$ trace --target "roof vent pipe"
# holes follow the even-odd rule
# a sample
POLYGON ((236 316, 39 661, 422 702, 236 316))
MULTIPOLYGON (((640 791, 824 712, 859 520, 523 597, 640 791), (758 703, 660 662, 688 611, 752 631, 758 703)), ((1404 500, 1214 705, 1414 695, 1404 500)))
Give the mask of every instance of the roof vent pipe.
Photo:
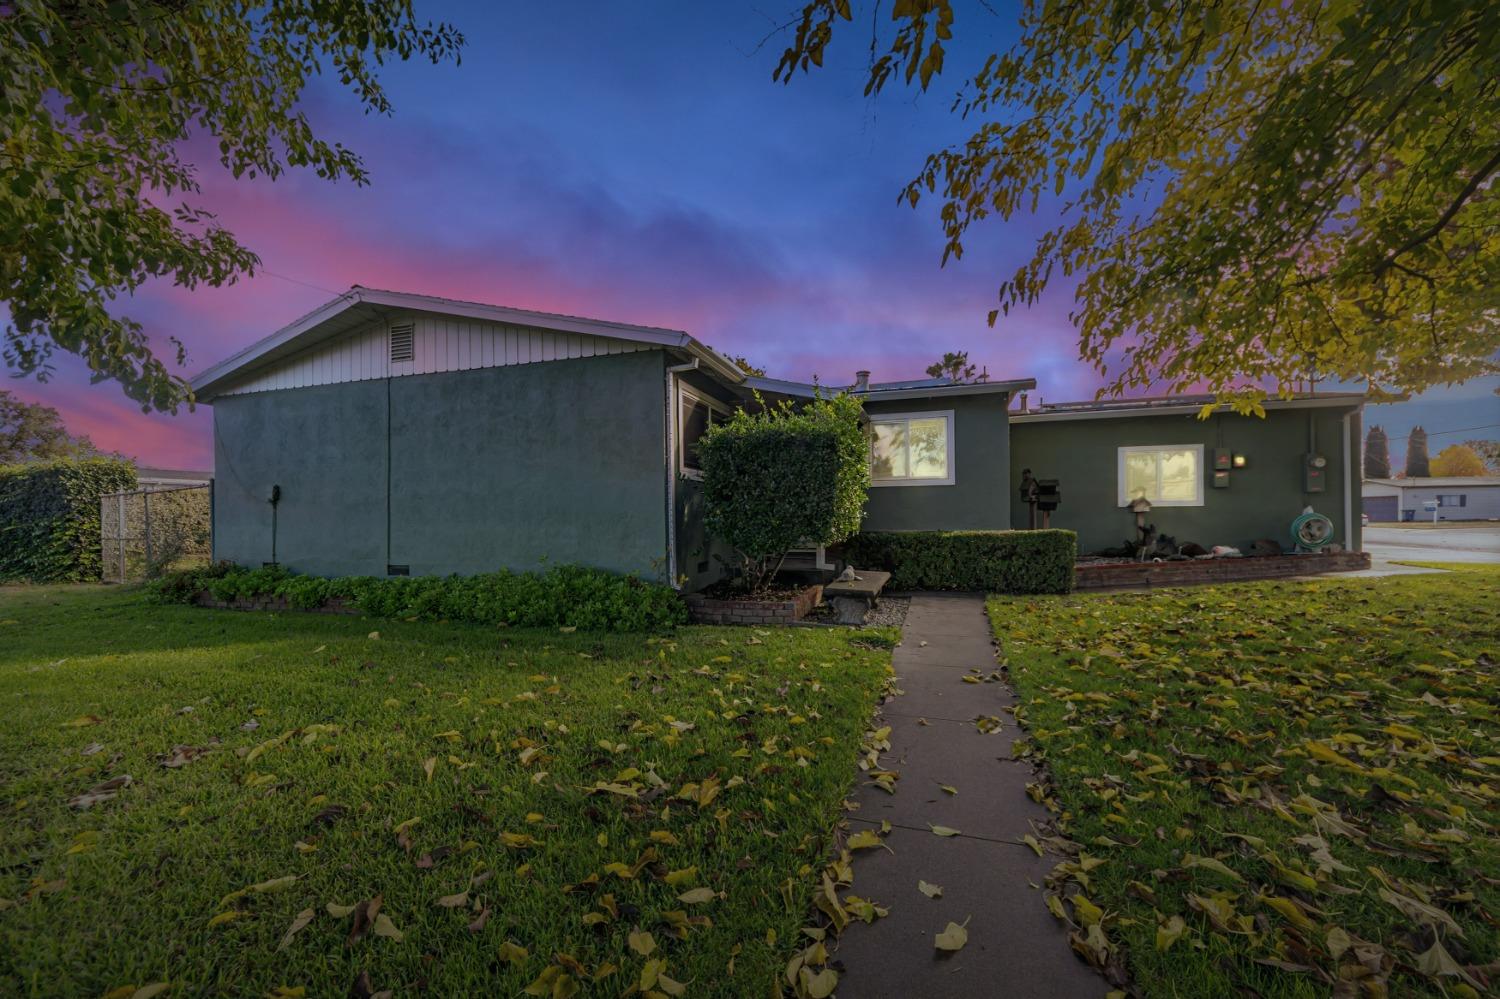
POLYGON ((1019 394, 1019 401, 1018 410, 1020 413, 1024 413, 1028 412, 1028 393, 1022 390, 1019 394))
POLYGON ((871 372, 866 370, 861 370, 856 372, 856 378, 854 386, 854 390, 859 392, 868 391, 869 387, 869 380, 871 372))

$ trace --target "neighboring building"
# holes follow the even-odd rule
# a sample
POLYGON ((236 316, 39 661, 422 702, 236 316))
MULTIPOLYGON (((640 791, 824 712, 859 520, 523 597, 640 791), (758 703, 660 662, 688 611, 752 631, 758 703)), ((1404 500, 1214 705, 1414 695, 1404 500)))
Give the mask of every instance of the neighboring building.
POLYGON ((138 490, 156 491, 208 485, 212 478, 211 473, 191 470, 182 470, 137 466, 137 486, 138 490))
MULTIPOLYGON (((1220 544, 1243 549, 1262 537, 1290 548, 1290 524, 1308 505, 1333 521, 1335 541, 1350 550, 1361 550, 1360 525, 1356 507, 1363 395, 1330 394, 1285 400, 1266 399, 1264 419, 1221 411, 1202 421, 1197 415, 1210 396, 1050 405, 1011 414, 1010 447, 1011 478, 1017 482, 1028 467, 1037 479, 1058 479, 1061 502, 1050 525, 1078 531, 1081 553, 1115 547, 1136 536, 1134 516, 1126 507, 1142 491, 1153 506, 1146 519, 1180 544, 1194 542, 1208 549, 1220 544), (1310 454, 1323 458, 1322 466, 1309 465, 1310 454), (1216 456, 1226 468, 1214 468, 1216 456)), ((1018 498, 1011 501, 1011 527, 1027 527, 1029 510, 1018 498)))
POLYGON ((1268 421, 1226 416, 1196 422, 1194 405, 1124 409, 1057 407, 1012 413, 1011 396, 1036 385, 1032 379, 958 384, 940 378, 872 385, 863 371, 854 385, 825 387, 753 376, 683 332, 357 287, 195 379, 196 397, 215 409, 214 557, 251 565, 275 561, 297 571, 323 575, 448 574, 578 563, 701 587, 719 578, 726 553, 704 531, 694 444, 708 427, 759 396, 797 400, 842 387, 862 397, 872 425, 872 480, 864 526, 868 530, 1004 529, 1024 525, 1025 507, 1016 490, 1021 467, 1062 481, 1063 504, 1052 524, 1078 529, 1083 550, 1117 543, 1132 532, 1133 516, 1120 508, 1114 476, 1122 449, 1156 445, 1183 453, 1153 458, 1143 450, 1118 465, 1140 491, 1177 490, 1152 517, 1162 531, 1204 544, 1242 544, 1264 535, 1285 542, 1289 523, 1308 502, 1334 519, 1342 544, 1358 547, 1348 455, 1358 453, 1360 396, 1271 403, 1268 421), (1250 465, 1230 473, 1230 490, 1212 489, 1211 449, 1223 445, 1249 456, 1250 465), (1302 461, 1310 446, 1327 457, 1323 493, 1302 491, 1302 461), (1303 445, 1309 430, 1321 444, 1303 445))
POLYGON ((1363 511, 1372 522, 1387 522, 1432 520, 1435 512, 1437 520, 1475 520, 1500 519, 1500 477, 1473 476, 1469 477, 1426 477, 1391 479, 1368 479, 1363 481, 1362 500, 1363 511), (1428 501, 1436 504, 1436 510, 1425 507, 1428 501))

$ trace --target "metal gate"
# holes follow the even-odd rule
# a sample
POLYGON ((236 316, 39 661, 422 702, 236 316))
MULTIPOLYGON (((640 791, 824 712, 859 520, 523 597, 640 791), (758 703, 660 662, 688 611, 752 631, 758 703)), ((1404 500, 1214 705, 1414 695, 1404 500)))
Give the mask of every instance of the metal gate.
POLYGON ((100 498, 101 510, 102 580, 109 582, 124 582, 154 577, 166 571, 209 564, 211 556, 211 486, 192 486, 179 488, 134 491, 106 494, 100 498))

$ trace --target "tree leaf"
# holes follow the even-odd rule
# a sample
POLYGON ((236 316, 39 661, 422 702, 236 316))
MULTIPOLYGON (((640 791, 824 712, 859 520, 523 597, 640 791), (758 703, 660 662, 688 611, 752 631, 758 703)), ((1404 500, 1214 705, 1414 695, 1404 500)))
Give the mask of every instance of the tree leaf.
POLYGON ((965 926, 950 921, 944 930, 938 933, 935 940, 936 949, 947 952, 957 952, 965 946, 968 940, 968 935, 965 926))
POLYGON ((309 907, 303 910, 296 915, 276 949, 277 953, 287 948, 296 934, 311 922, 315 914, 315 910, 309 907))

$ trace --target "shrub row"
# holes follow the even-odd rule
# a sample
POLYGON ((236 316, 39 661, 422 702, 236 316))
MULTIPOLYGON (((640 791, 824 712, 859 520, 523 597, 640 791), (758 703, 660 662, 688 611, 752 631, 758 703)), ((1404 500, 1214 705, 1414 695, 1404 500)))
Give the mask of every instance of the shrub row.
POLYGON ((541 573, 501 572, 468 576, 322 578, 294 574, 277 567, 246 569, 225 565, 171 574, 148 585, 148 590, 158 601, 190 603, 204 590, 221 602, 266 596, 284 597, 293 608, 313 609, 336 597, 373 616, 450 620, 509 626, 576 627, 588 630, 645 631, 670 627, 687 621, 687 610, 679 595, 668 586, 600 570, 576 566, 558 566, 541 573))
POLYGON ((843 557, 857 568, 877 569, 892 572, 892 589, 960 590, 1022 594, 1071 592, 1078 544, 1075 532, 1064 530, 1038 530, 1034 531, 872 532, 857 534, 843 545, 843 557))
POLYGON ((104 494, 135 489, 137 482, 135 467, 129 460, 110 457, 94 457, 0 466, 0 581, 67 582, 99 580, 101 563, 100 497, 104 494))

